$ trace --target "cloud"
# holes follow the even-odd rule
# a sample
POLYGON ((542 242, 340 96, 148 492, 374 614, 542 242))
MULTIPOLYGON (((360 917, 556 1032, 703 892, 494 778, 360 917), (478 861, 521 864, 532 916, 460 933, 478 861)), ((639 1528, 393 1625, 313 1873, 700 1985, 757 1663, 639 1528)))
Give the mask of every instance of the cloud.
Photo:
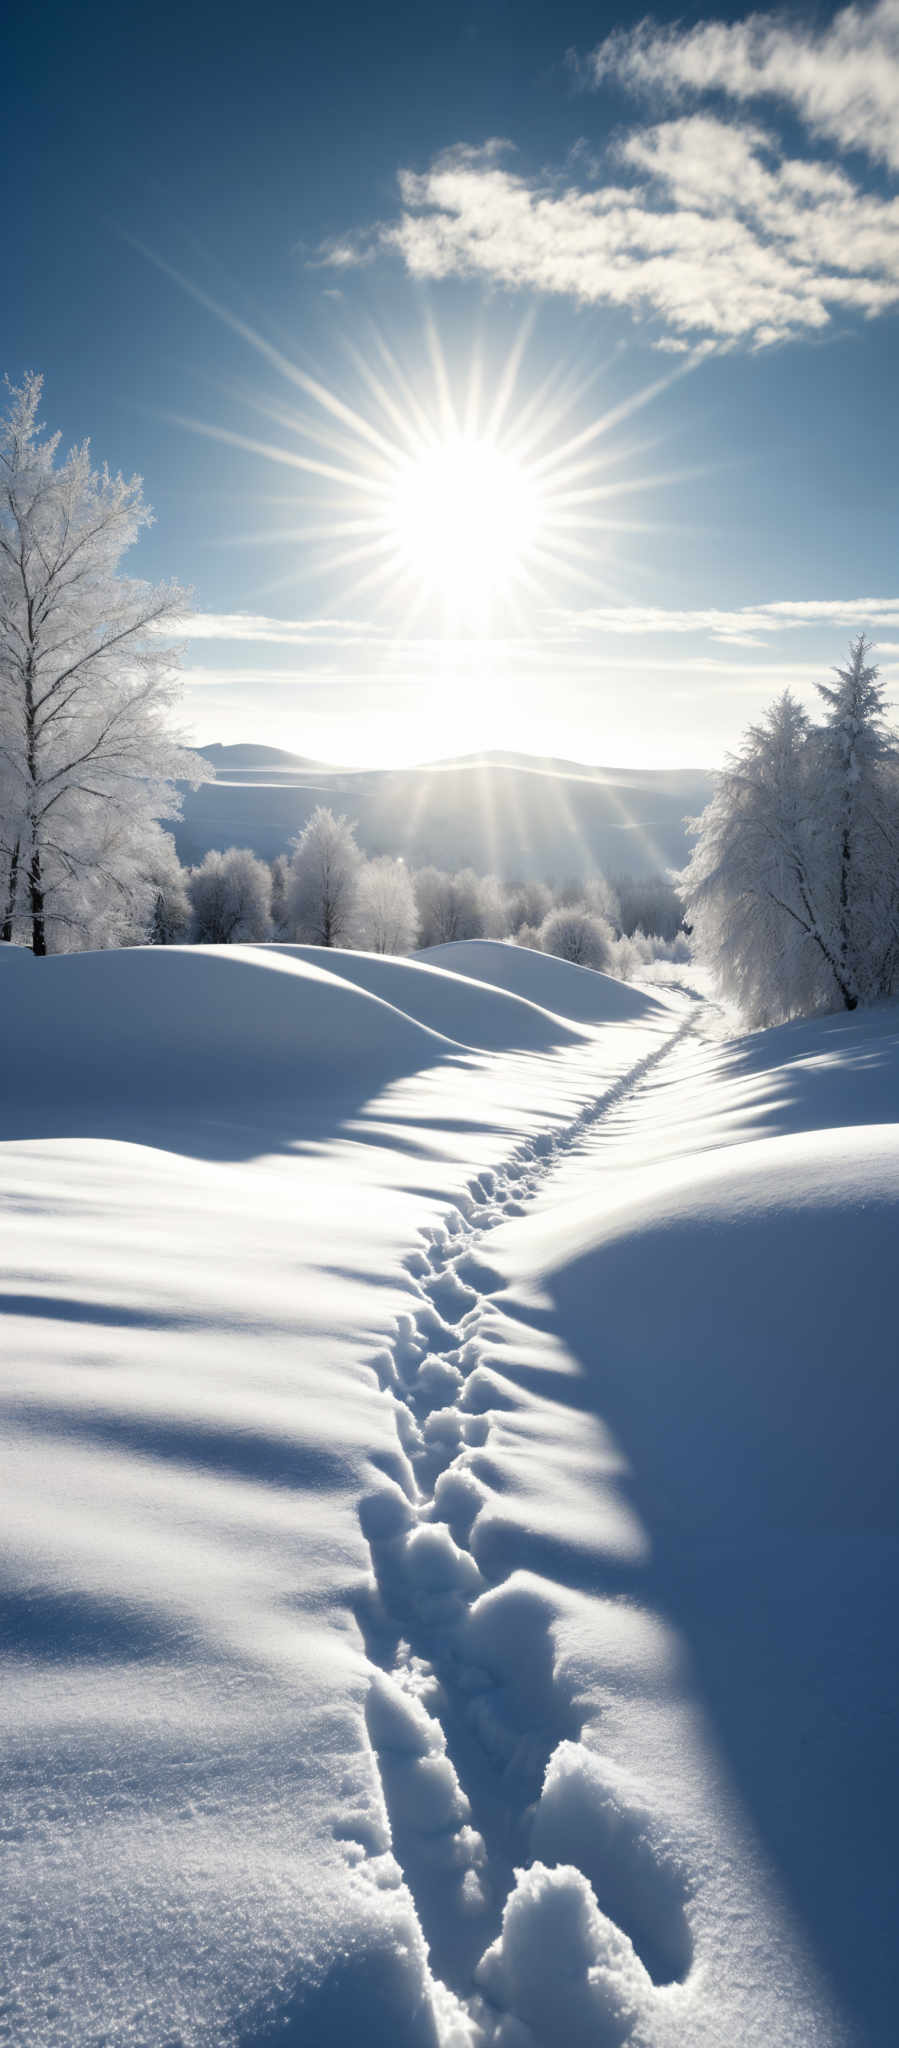
POLYGON ((501 145, 445 152, 425 173, 400 172, 401 219, 375 230, 380 246, 398 252, 410 273, 418 278, 473 277, 653 316, 664 324, 664 345, 765 345, 826 329, 835 317, 853 313, 872 318, 899 303, 899 202, 864 191, 842 168, 786 157, 763 128, 729 123, 709 114, 675 118, 630 134, 610 158, 611 176, 584 184, 550 177, 530 178, 502 162, 501 145))
POLYGON ((207 640, 305 646, 339 646, 360 644, 373 638, 377 629, 363 621, 349 622, 335 619, 285 620, 255 614, 194 612, 178 624, 179 640, 207 640))
MULTIPOLYGON (((185 623, 184 638, 236 644, 286 646, 311 651, 313 663, 321 662, 321 649, 350 650, 356 673, 420 676, 423 667, 442 668, 448 656, 467 669, 556 661, 561 646, 578 659, 588 641, 605 636, 617 638, 704 637, 726 647, 762 647, 773 634, 812 628, 895 631, 899 626, 899 597, 859 597, 842 599, 779 599, 733 609, 711 607, 671 608, 649 605, 549 607, 538 617, 533 631, 510 637, 447 639, 426 634, 394 635, 374 624, 336 620, 285 620, 247 613, 196 613, 185 623)), ((240 670, 190 666, 190 681, 206 683, 223 678, 287 683, 312 672, 306 664, 247 668, 241 660, 240 670)), ((346 672, 341 661, 318 672, 340 680, 346 672)))
POLYGON ((554 608, 549 616, 561 628, 563 624, 578 635, 604 633, 628 637, 656 636, 707 635, 719 643, 734 646, 763 646, 764 636, 800 628, 842 626, 857 631, 879 627, 895 628, 899 622, 899 597, 813 600, 779 600, 732 610, 710 608, 674 609, 652 606, 592 607, 575 610, 554 608))
POLYGON ((632 90, 682 94, 716 91, 741 104, 769 98, 795 111, 811 132, 899 169, 899 0, 880 0, 872 7, 846 6, 822 29, 771 13, 757 13, 734 23, 707 21, 692 28, 662 27, 648 19, 632 30, 615 30, 593 53, 588 66, 595 84, 614 77, 632 90))

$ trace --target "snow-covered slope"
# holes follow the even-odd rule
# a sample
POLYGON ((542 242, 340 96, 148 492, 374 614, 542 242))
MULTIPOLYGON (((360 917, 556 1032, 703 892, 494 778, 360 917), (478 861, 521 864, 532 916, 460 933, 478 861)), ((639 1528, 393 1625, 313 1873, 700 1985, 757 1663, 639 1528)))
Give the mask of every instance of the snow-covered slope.
MULTIPOLYGON (((469 964, 473 947, 445 948, 407 960, 366 953, 308 946, 279 945, 266 950, 324 969, 379 999, 383 999, 420 1024, 471 1047, 489 1050, 527 1049, 544 1052, 557 1044, 574 1044, 580 1035, 571 1011, 565 1018, 514 986, 503 985, 498 969, 494 976, 475 974, 469 964), (456 969, 449 956, 456 952, 464 954, 456 969), (445 968, 440 962, 443 952, 448 956, 445 968)), ((484 942, 483 951, 491 957, 508 950, 496 942, 484 942)), ((550 978, 543 983, 543 995, 548 998, 556 986, 550 978)), ((639 999, 626 1015, 641 1015, 639 999)))
POLYGON ((713 777, 705 771, 639 772, 517 757, 489 757, 388 770, 326 768, 316 764, 261 763, 254 757, 265 750, 207 750, 219 770, 216 781, 185 792, 183 818, 174 828, 180 859, 195 864, 211 848, 246 845, 267 860, 284 851, 319 803, 346 814, 356 826, 359 844, 369 854, 401 854, 408 862, 499 873, 508 879, 585 877, 595 872, 643 875, 683 865, 690 851, 683 820, 702 811, 711 794, 713 777))
POLYGON ((658 1012, 658 999, 631 984, 529 948, 519 948, 488 940, 467 940, 422 950, 416 958, 434 967, 443 967, 490 986, 512 991, 545 1008, 559 1012, 570 1019, 589 1024, 638 1019, 658 1012))
POLYGON ((885 2048, 895 2039, 896 1781, 890 1758, 898 1544, 891 1470, 898 1423, 891 1254, 899 1208, 899 1019, 893 1009, 728 1042, 704 1035, 701 1005, 654 998, 512 948, 461 946, 431 964, 296 949, 136 952, 36 962, 0 948, 5 1028, 0 1165, 6 1259, 0 1458, 9 1536, 1 1593, 9 1645, 2 1741, 11 1799, 4 1839, 3 2039, 24 2048, 344 2048, 743 2048, 885 2048))

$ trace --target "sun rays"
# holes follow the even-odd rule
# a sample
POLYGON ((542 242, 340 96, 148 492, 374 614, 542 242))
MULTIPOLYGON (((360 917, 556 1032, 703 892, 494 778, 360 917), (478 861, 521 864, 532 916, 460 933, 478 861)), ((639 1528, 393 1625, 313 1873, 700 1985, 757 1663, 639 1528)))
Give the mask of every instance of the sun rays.
POLYGON ((261 597, 312 574, 346 608, 360 601, 400 637, 416 630, 448 639, 539 632, 539 617, 570 585, 604 602, 626 601, 641 567, 623 556, 629 536, 651 530, 660 522, 633 517, 630 502, 676 481, 675 476, 633 466, 648 452, 622 446, 621 428, 692 366, 687 360, 613 405, 596 406, 608 365, 559 361, 538 377, 527 374, 533 319, 528 315, 499 361, 478 335, 464 355, 446 348, 432 319, 426 318, 419 343, 400 352, 372 322, 334 345, 338 367, 314 375, 186 277, 161 264, 166 273, 243 340, 282 383, 283 394, 251 387, 230 394, 261 423, 259 433, 181 416, 178 424, 296 474, 296 498, 281 498, 281 517, 232 536, 233 545, 278 549, 279 576, 257 586, 261 597), (295 547, 296 569, 282 565, 295 547))

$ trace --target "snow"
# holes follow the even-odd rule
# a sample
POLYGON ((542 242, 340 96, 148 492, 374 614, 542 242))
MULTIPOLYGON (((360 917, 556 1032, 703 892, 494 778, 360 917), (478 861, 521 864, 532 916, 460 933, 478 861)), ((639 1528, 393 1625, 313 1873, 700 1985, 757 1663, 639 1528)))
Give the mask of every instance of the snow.
POLYGON ((469 940, 427 949, 417 957, 433 967, 449 967, 454 972, 496 987, 506 989, 578 1022, 594 1024, 652 1015, 656 1005, 653 998, 645 991, 611 977, 534 950, 483 940, 469 940))
POLYGON ((402 854, 409 869, 431 864, 456 871, 470 863, 479 874, 499 872, 511 882, 528 876, 652 875, 682 867, 690 851, 683 819, 701 812, 713 793, 713 776, 706 770, 632 771, 537 760, 529 756, 490 757, 380 770, 329 767, 286 759, 267 766, 252 758, 257 749, 213 749, 209 755, 217 771, 216 781, 184 794, 183 817, 173 826, 180 859, 194 865, 210 850, 237 844, 270 861, 285 850, 319 805, 349 817, 365 855, 402 854))
POLYGON ((7 1504, 4 1951, 0 2038, 23 2048, 331 2048, 355 2040, 391 2048, 636 2048, 884 2048, 895 2039, 896 1785, 891 1746, 897 1580, 893 1251, 899 1190, 899 1015, 894 1006, 728 1039, 692 998, 635 989, 524 949, 472 941, 411 962, 308 948, 148 949, 43 960, 2 948, 5 1043, 0 1187, 6 1257, 0 1462, 7 1504))

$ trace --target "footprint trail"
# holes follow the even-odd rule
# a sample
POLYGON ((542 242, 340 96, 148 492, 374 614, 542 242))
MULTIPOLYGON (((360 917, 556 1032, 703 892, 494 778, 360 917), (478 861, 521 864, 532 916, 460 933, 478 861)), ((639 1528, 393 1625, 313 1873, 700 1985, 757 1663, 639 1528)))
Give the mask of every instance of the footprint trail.
POLYGON ((467 1192, 406 1262, 418 1299, 414 1312, 399 1318, 393 1344, 372 1361, 396 1416, 397 1462, 362 1502, 360 1518, 371 1556, 371 1579, 356 1611, 373 1671, 366 1723, 390 1823, 392 1846, 429 1949, 432 1974, 453 2000, 459 2024, 445 2039, 478 2048, 552 2048, 557 2043, 622 2044, 658 1986, 681 1984, 691 1967, 688 1872, 656 1819, 582 1738, 578 1709, 555 1674, 554 1587, 530 1570, 492 1571, 474 1555, 471 1534, 481 1510, 504 1480, 489 1451, 493 1419, 517 1404, 514 1391, 486 1361, 485 1324, 500 1280, 489 1264, 490 1229, 526 1211, 557 1166, 673 1052, 694 1026, 689 1019, 558 1132, 523 1141, 500 1169, 479 1172, 467 1192), (534 1982, 534 1950, 544 1961, 534 1982))

